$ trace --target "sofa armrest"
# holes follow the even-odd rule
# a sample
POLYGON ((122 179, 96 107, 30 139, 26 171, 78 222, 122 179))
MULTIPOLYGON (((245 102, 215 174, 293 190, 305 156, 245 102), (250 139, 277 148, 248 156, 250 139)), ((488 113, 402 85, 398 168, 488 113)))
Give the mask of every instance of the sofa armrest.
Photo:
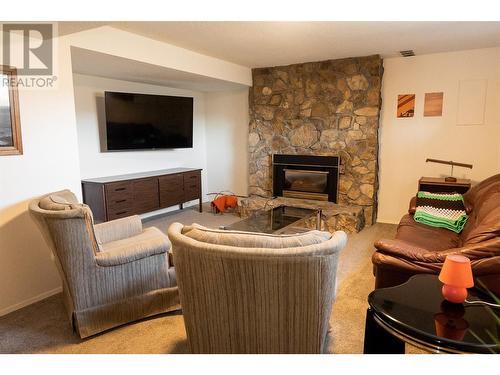
POLYGON ((167 253, 171 245, 166 235, 156 228, 152 227, 146 229, 139 235, 124 239, 110 242, 105 245, 103 250, 95 255, 96 264, 104 267, 117 266, 136 261, 149 257, 157 255, 164 255, 166 266, 169 267, 169 262, 167 253))
POLYGON ((395 239, 382 239, 375 242, 374 245, 376 249, 385 254, 410 260, 421 260, 423 254, 433 253, 427 249, 422 248, 406 241, 395 239))
POLYGON ((482 242, 461 247, 453 248, 441 251, 434 251, 422 248, 405 241, 394 239, 395 240, 385 239, 376 241, 374 245, 382 253, 411 261, 426 263, 436 263, 443 264, 447 255, 462 255, 467 257, 472 261, 479 259, 487 258, 495 256, 500 256, 500 240, 498 237, 482 242))
POLYGON ((140 234, 142 231, 142 223, 140 217, 137 215, 127 217, 106 222, 94 225, 94 230, 97 242, 101 245, 114 241, 120 240, 140 234))
POLYGON ((410 201, 409 203, 409 207, 408 212, 411 216, 412 215, 415 213, 416 209, 416 196, 413 196, 410 201))

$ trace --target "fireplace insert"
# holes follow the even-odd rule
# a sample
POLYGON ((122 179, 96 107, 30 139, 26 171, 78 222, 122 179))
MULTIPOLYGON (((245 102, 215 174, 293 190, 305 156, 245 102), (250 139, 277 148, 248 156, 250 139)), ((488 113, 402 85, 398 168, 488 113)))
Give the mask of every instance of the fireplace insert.
POLYGON ((293 155, 273 154, 273 195, 286 197, 306 199, 313 199, 326 201, 337 202, 337 191, 339 168, 340 161, 339 157, 332 156, 293 155))

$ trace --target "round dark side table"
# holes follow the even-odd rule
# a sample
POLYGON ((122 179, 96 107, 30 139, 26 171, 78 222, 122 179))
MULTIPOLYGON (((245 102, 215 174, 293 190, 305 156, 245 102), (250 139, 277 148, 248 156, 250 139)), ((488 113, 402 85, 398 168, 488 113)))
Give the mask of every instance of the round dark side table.
MULTIPOLYGON (((378 289, 371 292, 368 298, 369 306, 366 319, 364 349, 364 354, 405 354, 405 342, 430 352, 439 353, 500 353, 500 326, 499 322, 500 314, 500 309, 480 304, 453 304, 444 300, 441 293, 442 284, 436 275, 417 275, 412 277, 405 283, 394 287, 378 289)), ((475 288, 470 288, 467 301, 477 301, 494 302, 488 295, 475 288)))

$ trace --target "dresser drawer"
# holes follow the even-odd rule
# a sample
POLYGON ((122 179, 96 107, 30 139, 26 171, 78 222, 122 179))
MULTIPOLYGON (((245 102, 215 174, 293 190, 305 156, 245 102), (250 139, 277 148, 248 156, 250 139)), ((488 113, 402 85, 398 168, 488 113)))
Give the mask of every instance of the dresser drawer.
POLYGON ((145 179, 137 180, 133 182, 133 205, 135 213, 139 214, 159 209, 158 182, 158 178, 149 178, 145 179))
POLYGON ((133 186, 131 181, 124 181, 122 182, 110 183, 105 185, 106 199, 110 200, 132 199, 133 190, 133 186))
POLYGON ((185 186, 186 184, 197 183, 201 183, 201 173, 200 171, 196 171, 194 172, 190 172, 184 173, 183 177, 185 186))
POLYGON ((106 200, 106 205, 108 214, 111 213, 115 213, 120 211, 127 210, 128 212, 132 212, 134 204, 133 201, 132 197, 128 198, 124 197, 115 197, 111 199, 110 200, 108 196, 106 200))
POLYGON ((164 176, 158 178, 160 192, 162 191, 171 192, 181 190, 183 189, 183 175, 181 174, 174 174, 170 175, 164 176))
POLYGON ((193 200, 199 198, 201 189, 201 173, 197 171, 195 172, 184 173, 184 201, 193 200))
POLYGON ((184 195, 183 174, 174 174, 172 175, 163 176, 158 179, 159 189, 160 207, 167 207, 178 204, 182 203, 184 200, 184 195))
POLYGON ((121 209, 123 210, 118 210, 108 211, 107 220, 109 221, 125 217, 134 215, 135 214, 132 209, 121 209))

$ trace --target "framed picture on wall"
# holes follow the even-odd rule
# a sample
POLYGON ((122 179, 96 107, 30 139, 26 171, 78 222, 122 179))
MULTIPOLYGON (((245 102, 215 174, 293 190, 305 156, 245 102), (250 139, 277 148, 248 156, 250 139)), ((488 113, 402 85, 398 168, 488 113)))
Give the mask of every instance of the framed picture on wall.
POLYGON ((415 108, 415 94, 400 94, 399 96, 398 94, 397 111, 397 118, 405 118, 412 117, 414 116, 415 108))
POLYGON ((17 80, 17 72, 15 68, 0 65, 0 155, 19 155, 23 153, 22 147, 21 130, 19 115, 18 93, 16 84, 17 80))
POLYGON ((429 117, 442 116, 443 104, 443 92, 435 92, 431 93, 425 93, 424 106, 424 117, 429 117))

